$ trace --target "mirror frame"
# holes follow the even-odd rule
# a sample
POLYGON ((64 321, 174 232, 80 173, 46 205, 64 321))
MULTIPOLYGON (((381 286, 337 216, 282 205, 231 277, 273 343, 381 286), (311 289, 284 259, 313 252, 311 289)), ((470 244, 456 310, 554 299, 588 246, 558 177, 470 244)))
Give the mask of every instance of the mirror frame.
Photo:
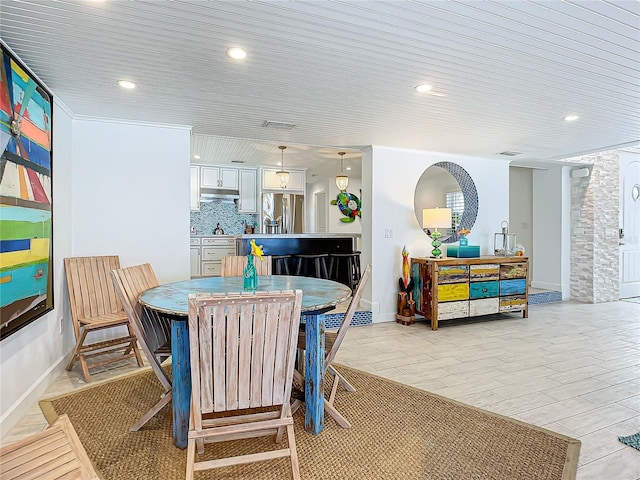
MULTIPOLYGON (((462 230, 466 229, 471 230, 477 218, 478 210, 478 193, 475 184, 473 180, 466 170, 459 165, 452 162, 436 162, 425 170, 422 175, 424 175, 430 168, 434 166, 442 168, 454 177, 460 187, 464 200, 464 211, 458 229, 462 230)), ((452 243, 459 240, 459 235, 457 231, 447 237, 440 240, 443 243, 452 243)), ((419 225, 421 225, 421 214, 415 212, 419 225)), ((422 177, 418 181, 418 185, 422 177)))

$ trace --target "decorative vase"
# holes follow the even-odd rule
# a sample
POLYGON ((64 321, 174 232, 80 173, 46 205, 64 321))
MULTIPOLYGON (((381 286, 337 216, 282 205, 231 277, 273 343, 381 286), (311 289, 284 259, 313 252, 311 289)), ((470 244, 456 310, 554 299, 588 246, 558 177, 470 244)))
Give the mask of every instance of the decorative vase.
POLYGON ((466 235, 464 234, 460 234, 459 239, 459 246, 468 246, 468 239, 466 235))
POLYGON ((258 278, 257 271, 253 259, 254 255, 248 255, 248 260, 243 272, 243 287, 245 291, 249 290, 250 291, 256 290, 258 286, 258 278))

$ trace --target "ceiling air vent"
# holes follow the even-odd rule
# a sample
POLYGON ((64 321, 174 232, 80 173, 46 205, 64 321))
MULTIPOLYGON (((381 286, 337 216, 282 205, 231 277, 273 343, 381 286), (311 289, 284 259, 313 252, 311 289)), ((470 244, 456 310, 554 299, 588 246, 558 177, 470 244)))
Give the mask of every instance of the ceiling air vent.
POLYGON ((292 130, 297 125, 293 124, 284 122, 270 121, 265 121, 263 124, 264 127, 270 128, 281 129, 292 130))
POLYGON ((522 154, 522 152, 512 151, 508 150, 504 150, 506 151, 500 152, 500 155, 509 156, 516 156, 522 154))

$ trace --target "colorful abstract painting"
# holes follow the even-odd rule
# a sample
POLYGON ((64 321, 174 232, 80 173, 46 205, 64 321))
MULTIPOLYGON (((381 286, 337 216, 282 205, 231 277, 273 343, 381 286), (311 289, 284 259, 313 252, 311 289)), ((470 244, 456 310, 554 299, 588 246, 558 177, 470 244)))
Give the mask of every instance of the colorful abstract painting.
POLYGON ((52 264, 52 96, 1 43, 2 57, 0 67, 0 181, 0 340, 28 324, 53 308, 52 264))

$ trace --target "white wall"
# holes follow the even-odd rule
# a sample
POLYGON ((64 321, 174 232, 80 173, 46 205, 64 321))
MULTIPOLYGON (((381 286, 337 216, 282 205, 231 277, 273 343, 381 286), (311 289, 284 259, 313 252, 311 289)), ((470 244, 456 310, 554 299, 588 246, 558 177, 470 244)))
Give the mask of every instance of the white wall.
POLYGON ((53 164, 54 238, 54 310, 1 342, 0 354, 0 407, 1 435, 5 435, 62 372, 74 343, 64 276, 63 257, 72 256, 119 254, 122 266, 148 262, 152 264, 160 283, 189 279, 189 178, 190 128, 158 125, 139 125, 102 119, 72 118, 72 113, 56 104, 54 108, 54 160, 53 164), (59 333, 59 318, 64 316, 63 333, 59 333))
POLYGON ((533 171, 529 168, 509 167, 509 231, 516 234, 516 241, 525 248, 525 254, 530 257, 534 257, 533 230, 533 171))
POLYGON ((56 98, 54 102, 53 121, 53 148, 54 152, 53 167, 53 240, 54 310, 40 318, 3 340, 0 346, 0 436, 4 436, 20 419, 44 392, 48 386, 63 370, 66 365, 66 356, 73 346, 74 342, 64 281, 63 258, 71 254, 71 193, 72 173, 71 169, 72 135, 71 113, 56 98), (59 319, 64 316, 63 332, 61 335, 59 319))
POLYGON ((81 118, 74 120, 73 183, 73 256, 118 254, 122 266, 150 262, 161 284, 190 278, 189 247, 189 184, 190 132, 188 128, 157 125, 141 125, 122 122, 81 118))
MULTIPOLYGON (((305 214, 307 219, 306 224, 306 232, 315 232, 315 194, 324 191, 327 195, 327 205, 325 206, 327 214, 327 233, 352 234, 357 234, 362 232, 361 217, 356 218, 354 222, 349 223, 343 222, 339 219, 346 218, 341 212, 337 205, 331 205, 330 202, 336 199, 339 192, 333 176, 328 179, 323 179, 312 183, 308 183, 305 193, 305 214)), ((349 177, 349 184, 347 191, 357 196, 362 200, 361 188, 362 184, 361 179, 349 177)))
POLYGON ((372 262, 373 270, 370 293, 364 292, 365 304, 371 304, 374 322, 395 321, 398 280, 401 276, 402 250, 405 245, 411 257, 426 257, 431 249, 430 240, 421 229, 414 212, 414 190, 423 171, 431 165, 441 161, 449 161, 461 165, 474 180, 479 198, 478 216, 469 238, 470 245, 480 245, 482 254, 492 254, 494 233, 499 231, 501 222, 509 218, 509 166, 507 162, 481 158, 422 151, 394 149, 389 147, 373 146, 370 159, 368 152, 364 151, 362 181, 364 194, 362 231, 363 249, 363 263, 372 262), (385 237, 385 230, 392 230, 392 238, 385 237), (368 192, 376 192, 370 200, 368 192))
POLYGON ((563 277, 568 269, 568 259, 563 254, 563 242, 567 242, 566 232, 563 228, 563 222, 569 223, 568 212, 565 207, 565 197, 568 186, 563 183, 563 165, 533 171, 533 242, 533 250, 535 254, 530 256, 532 265, 532 275, 530 281, 532 287, 559 291, 568 292, 568 285, 562 285, 563 277))

